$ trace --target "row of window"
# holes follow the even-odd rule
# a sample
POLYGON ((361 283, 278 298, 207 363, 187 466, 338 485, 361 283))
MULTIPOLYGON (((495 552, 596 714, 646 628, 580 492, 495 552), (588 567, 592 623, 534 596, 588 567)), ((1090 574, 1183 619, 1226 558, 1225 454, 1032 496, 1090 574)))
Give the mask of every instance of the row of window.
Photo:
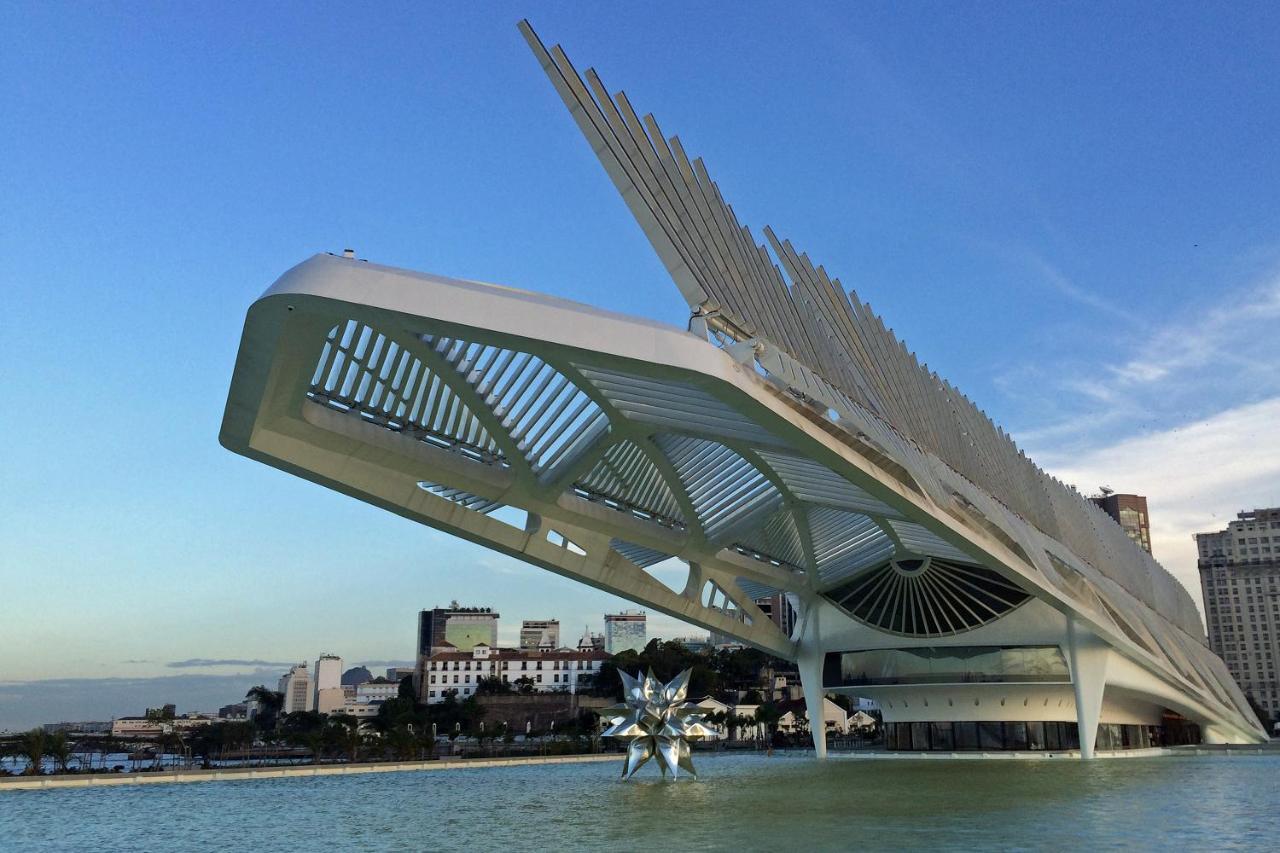
MULTIPOLYGON (((565 661, 553 660, 550 669, 555 670, 586 670, 596 668, 600 665, 598 661, 578 660, 574 666, 575 661, 565 661)), ((453 661, 451 668, 448 661, 431 661, 429 670, 437 670, 470 671, 472 667, 472 661, 453 661)), ((543 670, 543 660, 533 661, 535 666, 529 667, 530 661, 520 661, 519 669, 524 670, 532 669, 537 670, 543 670)), ((488 670, 498 666, 497 662, 491 664, 476 661, 475 670, 488 670)), ((512 661, 500 661, 501 669, 511 669, 512 661)))
MULTIPOLYGON (((902 751, 1055 751, 1080 749, 1077 724, 1073 722, 1043 721, 942 722, 885 723, 886 749, 902 751)), ((1199 727, 1188 722, 1168 727, 1105 723, 1099 725, 1095 745, 1097 750, 1117 750, 1200 743, 1199 727)))
MULTIPOLYGON (((563 681, 560 673, 553 674, 552 679, 552 683, 562 683, 566 684, 570 683, 571 678, 571 674, 567 672, 563 674, 563 681)), ((462 683, 466 684, 470 684, 473 677, 469 674, 464 674, 462 683)), ((440 674, 440 683, 448 683, 449 674, 440 674)), ((429 683, 433 684, 437 683, 437 674, 431 674, 429 678, 429 683)), ((543 683, 543 676, 540 672, 536 677, 535 681, 539 684, 543 683)), ((452 683, 459 684, 459 674, 454 674, 452 683)), ((502 679, 505 682, 510 683, 510 676, 504 673, 502 679)), ((478 684, 484 676, 476 674, 476 683, 478 684)))

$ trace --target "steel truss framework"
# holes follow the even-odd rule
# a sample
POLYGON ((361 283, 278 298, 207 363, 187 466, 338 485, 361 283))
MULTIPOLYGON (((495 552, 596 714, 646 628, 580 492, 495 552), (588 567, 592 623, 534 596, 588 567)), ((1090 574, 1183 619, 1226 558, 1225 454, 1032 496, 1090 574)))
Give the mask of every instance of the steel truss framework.
POLYGON ((1222 661, 1207 649, 1197 612, 1186 591, 1099 510, 1033 465, 969 400, 918 362, 864 303, 766 228, 770 249, 741 227, 699 160, 689 161, 678 139, 665 140, 651 116, 639 120, 622 94, 610 98, 593 71, 582 80, 558 47, 550 51, 522 24, 535 53, 695 312, 689 332, 530 293, 319 255, 288 271, 249 311, 221 434, 227 448, 418 521, 802 663, 807 695, 820 688, 821 655, 853 637, 862 648, 932 643, 1056 613, 1070 638, 1078 706, 1102 703, 1102 678, 1092 699, 1082 682, 1090 648, 1103 649, 1159 686, 1147 691, 1231 741, 1265 736, 1222 661), (789 594, 802 618, 793 636, 783 635, 752 601, 779 592, 789 594), (684 582, 669 586, 651 571, 673 557, 685 565, 684 582))

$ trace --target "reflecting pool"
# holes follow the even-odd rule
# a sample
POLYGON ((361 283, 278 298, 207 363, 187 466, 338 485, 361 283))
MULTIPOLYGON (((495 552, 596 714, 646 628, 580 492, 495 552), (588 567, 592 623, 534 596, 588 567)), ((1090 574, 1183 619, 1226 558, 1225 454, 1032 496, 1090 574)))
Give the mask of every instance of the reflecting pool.
POLYGON ((618 780, 619 766, 600 763, 85 789, 0 793, 0 849, 250 850, 319 849, 402 850, 453 849, 637 850, 802 850, 847 848, 1088 849, 1108 848, 1175 849, 1274 848, 1280 833, 1280 755, 1173 757, 1082 762, 1070 760, 863 760, 837 757, 821 765, 803 754, 696 755, 700 779, 663 784, 644 770, 628 783, 618 780))

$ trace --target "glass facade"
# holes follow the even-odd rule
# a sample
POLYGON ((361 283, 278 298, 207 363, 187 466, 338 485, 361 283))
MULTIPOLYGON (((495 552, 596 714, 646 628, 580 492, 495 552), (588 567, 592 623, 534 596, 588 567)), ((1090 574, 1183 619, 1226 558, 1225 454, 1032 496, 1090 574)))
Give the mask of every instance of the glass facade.
MULTIPOLYGON (((1058 751, 1079 749, 1077 724, 1073 722, 1042 721, 964 722, 936 722, 885 723, 886 749, 900 751, 1058 751)), ((1200 743, 1199 727, 1183 722, 1175 726, 1160 726, 1117 724, 1100 724, 1094 747, 1099 750, 1118 750, 1200 743)))
POLYGON ((886 649, 828 653, 825 663, 824 686, 829 687, 872 685, 1017 682, 1070 683, 1070 675, 1066 660, 1058 646, 947 646, 886 649))

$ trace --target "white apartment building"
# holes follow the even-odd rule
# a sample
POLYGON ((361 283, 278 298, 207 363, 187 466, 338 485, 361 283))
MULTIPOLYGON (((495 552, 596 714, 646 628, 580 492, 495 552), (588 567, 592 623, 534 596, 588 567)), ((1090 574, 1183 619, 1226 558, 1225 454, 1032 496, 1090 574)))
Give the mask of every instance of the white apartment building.
POLYGON ((606 614, 604 618, 605 624, 605 651, 612 655, 628 649, 638 651, 645 647, 647 640, 647 617, 643 611, 628 610, 618 614, 606 614))
POLYGON ((313 685, 314 695, 312 701, 311 709, 326 714, 335 712, 343 708, 344 698, 341 682, 343 663, 341 657, 329 654, 322 654, 317 660, 314 668, 313 685))
POLYGON ((281 711, 286 714, 302 711, 313 710, 315 697, 312 690, 311 679, 306 662, 296 665, 284 676, 278 682, 278 692, 283 694, 284 699, 281 711))
POLYGON ((579 679, 594 678, 609 655, 603 651, 566 649, 550 650, 515 649, 494 649, 482 644, 469 651, 441 651, 423 660, 420 684, 420 701, 430 704, 442 701, 449 691, 456 691, 460 700, 473 695, 482 680, 495 677, 514 686, 525 678, 536 692, 578 692, 579 679))
MULTIPOLYGON (((1210 646, 1224 661, 1229 671, 1246 695, 1252 696, 1267 714, 1280 717, 1280 506, 1238 513, 1237 519, 1228 523, 1226 530, 1195 535, 1199 556, 1198 564, 1210 646)), ((1261 721, 1270 729, 1269 720, 1261 721)))
POLYGON ((355 686, 355 694, 357 702, 380 702, 399 697, 399 683, 390 681, 386 679, 376 679, 372 681, 362 683, 355 686))
POLYGON ((144 717, 124 717, 113 720, 111 724, 111 736, 121 738, 144 738, 157 737, 169 731, 175 731, 183 735, 195 729, 203 727, 215 722, 213 718, 197 715, 188 715, 168 720, 155 720, 144 717))

